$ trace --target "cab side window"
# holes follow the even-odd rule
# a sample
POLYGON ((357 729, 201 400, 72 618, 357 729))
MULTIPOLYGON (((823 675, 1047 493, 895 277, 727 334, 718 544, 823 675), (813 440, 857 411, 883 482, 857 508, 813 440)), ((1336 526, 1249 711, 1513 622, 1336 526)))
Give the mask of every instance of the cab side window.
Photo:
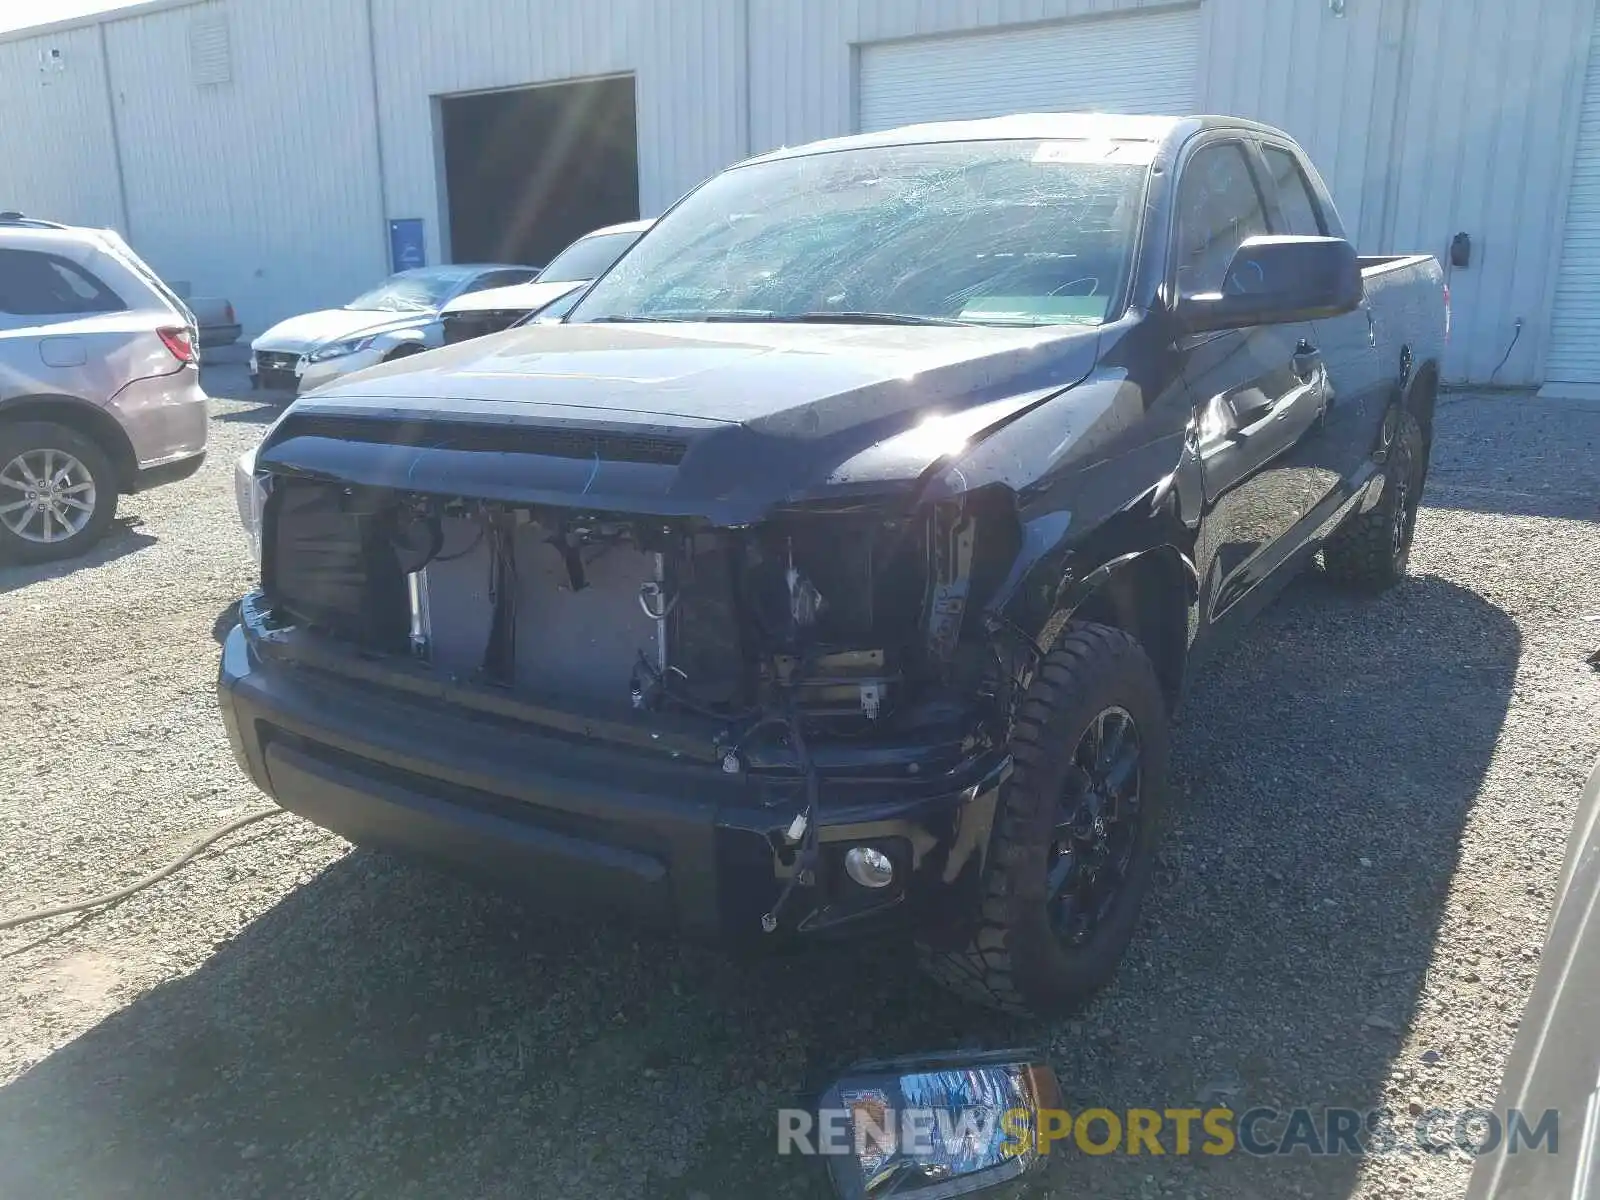
POLYGON ((1262 151, 1277 194, 1280 211, 1287 227, 1279 232, 1294 236, 1324 236, 1326 232, 1319 210, 1303 172, 1293 154, 1279 147, 1264 144, 1262 151))
POLYGON ((1245 239, 1268 234, 1264 203, 1242 145, 1230 141, 1202 148, 1188 162, 1178 188, 1177 238, 1175 254, 1179 295, 1184 296, 1220 292, 1232 257, 1245 239))

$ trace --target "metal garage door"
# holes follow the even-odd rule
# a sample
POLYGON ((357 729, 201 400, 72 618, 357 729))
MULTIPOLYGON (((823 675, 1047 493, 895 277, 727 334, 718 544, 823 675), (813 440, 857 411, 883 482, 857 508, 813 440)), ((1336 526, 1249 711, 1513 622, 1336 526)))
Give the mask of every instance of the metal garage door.
POLYGON ((1198 8, 991 33, 868 45, 860 50, 859 125, 866 132, 926 121, 976 118, 1037 111, 1101 111, 1131 113, 1188 113, 1195 107, 1199 33, 1198 8))
POLYGON ((1547 357, 1545 376, 1552 383, 1600 384, 1600 16, 1597 19, 1587 76, 1574 173, 1547 357))

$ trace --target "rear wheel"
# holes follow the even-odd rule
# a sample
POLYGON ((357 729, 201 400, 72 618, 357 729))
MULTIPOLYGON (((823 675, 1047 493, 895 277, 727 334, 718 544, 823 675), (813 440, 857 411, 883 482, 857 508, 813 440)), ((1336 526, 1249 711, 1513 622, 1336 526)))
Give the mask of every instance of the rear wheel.
POLYGON ((1149 885, 1166 812, 1168 740, 1166 705, 1154 667, 1136 640, 1119 630, 1096 624, 1071 624, 1042 666, 1022 705, 1012 743, 1015 767, 997 813, 980 924, 970 944, 955 952, 922 948, 923 967, 939 982, 967 998, 1011 1012, 1045 1014, 1073 1007, 1110 980, 1133 934, 1143 897, 1149 885))
POLYGON ((118 499, 115 473, 108 458, 98 445, 68 427, 48 422, 24 422, 0 427, 0 559, 31 564, 76 556, 100 540, 114 517, 118 499))
POLYGON ((1383 493, 1372 510, 1357 515, 1327 541, 1322 551, 1327 576, 1341 584, 1375 594, 1394 586, 1405 577, 1427 465, 1427 447, 1418 421, 1412 413, 1401 408, 1396 418, 1396 426, 1385 463, 1383 493))

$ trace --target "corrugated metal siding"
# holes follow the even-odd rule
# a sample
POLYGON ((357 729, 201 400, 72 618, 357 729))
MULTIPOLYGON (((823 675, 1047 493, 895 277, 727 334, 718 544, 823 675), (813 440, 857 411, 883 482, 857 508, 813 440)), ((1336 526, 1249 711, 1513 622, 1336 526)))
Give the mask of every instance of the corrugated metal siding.
POLYGON ((655 215, 695 184, 746 153, 743 0, 457 0, 447 8, 422 0, 373 0, 388 209, 393 216, 427 216, 430 256, 440 256, 441 191, 435 153, 434 98, 441 95, 632 72, 636 81, 642 214, 655 215))
POLYGON ((170 10, 107 25, 113 88, 128 185, 130 241, 165 277, 190 280, 195 294, 224 294, 233 301, 247 330, 257 331, 293 313, 344 303, 386 273, 386 232, 379 207, 370 79, 366 67, 362 0, 275 0, 227 5, 232 81, 199 87, 191 80, 190 23, 224 15, 222 3, 170 10))
POLYGON ((1446 379, 1487 381, 1510 342, 1517 316, 1526 321, 1522 340, 1495 380, 1502 383, 1536 383, 1545 335, 1546 289, 1571 154, 1569 99, 1574 73, 1582 70, 1595 0, 1550 0, 1532 7, 1456 0, 1352 0, 1341 19, 1316 0, 1208 0, 1209 40, 1207 107, 1279 124, 1301 141, 1326 176, 1351 234, 1365 252, 1424 251, 1446 259, 1453 234, 1467 231, 1474 241, 1473 265, 1451 276, 1456 328, 1446 361, 1446 379))
POLYGON ((1100 111, 1153 114, 1193 111, 1195 104, 1200 20, 1198 9, 1181 9, 999 31, 870 44, 860 49, 858 127, 865 132, 922 122, 1000 116, 1021 111, 1100 111))
POLYGON ((1471 234, 1475 246, 1472 267, 1452 273, 1451 284, 1456 320, 1446 377, 1486 382, 1511 343, 1517 317, 1526 321, 1522 337, 1495 381, 1514 384, 1538 382, 1543 365, 1555 263, 1559 250, 1594 0, 1549 0, 1539 5, 1462 4, 1457 0, 1412 0, 1417 4, 1403 130, 1405 155, 1385 249, 1421 249, 1447 258, 1450 239, 1458 230, 1471 234))
POLYGON ((122 220, 114 167, 113 143, 98 29, 90 26, 22 40, 0 42, 0 209, 19 209, 44 218, 95 226, 121 228, 122 220), (40 58, 53 48, 62 51, 63 70, 41 73, 40 58))
POLYGON ((1307 149, 1333 193, 1349 234, 1369 247, 1379 234, 1366 187, 1370 165, 1382 166, 1385 154, 1370 155, 1370 131, 1386 122, 1378 119, 1380 94, 1393 98, 1380 85, 1380 76, 1392 80, 1398 69, 1397 47, 1385 46, 1386 15, 1405 0, 1351 0, 1343 17, 1333 16, 1325 0, 1206 0, 1201 105, 1204 111, 1226 113, 1264 121, 1289 131, 1307 149))

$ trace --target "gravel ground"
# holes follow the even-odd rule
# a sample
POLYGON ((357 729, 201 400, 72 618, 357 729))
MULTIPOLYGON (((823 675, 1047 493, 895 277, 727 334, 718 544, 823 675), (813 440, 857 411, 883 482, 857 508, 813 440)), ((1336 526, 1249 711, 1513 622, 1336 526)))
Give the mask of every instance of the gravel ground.
MULTIPOLYGON (((861 1054, 1031 1040, 1049 1045, 1071 1107, 1175 1107, 1189 1102, 1463 1108, 1490 1104, 1532 978, 1578 788, 1600 748, 1600 679, 1582 661, 1600 640, 1600 493, 1600 411, 1469 395, 1442 403, 1435 465, 1408 584, 1374 604, 1355 602, 1308 575, 1196 684, 1175 751, 1184 804, 1143 929, 1117 982, 1073 1021, 1010 1025, 948 1000, 919 981, 897 948, 861 947, 756 964, 645 937, 598 914, 530 908, 345 844, 291 817, 249 827, 167 881, 111 910, 0 935, 0 1196, 810 1196, 824 1191, 814 1164, 774 1155, 775 1110, 822 1063, 861 1054)), ((233 765, 212 699, 216 627, 253 572, 232 512, 230 464, 275 411, 250 402, 216 401, 211 462, 194 480, 125 502, 119 529, 88 561, 48 570, 0 569, 0 893, 0 915, 128 882, 202 831, 262 802, 233 765)), ((1458 1196, 1471 1166, 1464 1154, 1373 1158, 1060 1158, 1045 1186, 1060 1196, 1458 1196)), ((215 395, 239 395, 237 370, 207 380, 215 395)))

